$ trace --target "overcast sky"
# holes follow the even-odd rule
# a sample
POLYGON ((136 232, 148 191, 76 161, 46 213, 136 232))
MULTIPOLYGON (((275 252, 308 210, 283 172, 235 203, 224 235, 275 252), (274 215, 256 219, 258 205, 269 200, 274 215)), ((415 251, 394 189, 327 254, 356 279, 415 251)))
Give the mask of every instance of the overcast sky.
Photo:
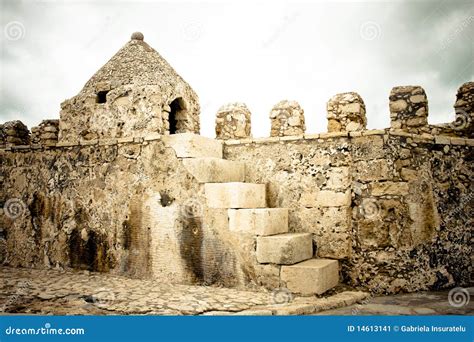
POLYGON ((453 105, 457 88, 465 81, 474 81, 474 1, 348 1, 340 2, 318 1, 307 2, 271 1, 123 1, 1 0, 1 74, 0 122, 19 118, 31 128, 44 119, 59 118, 60 102, 78 93, 88 79, 124 45, 135 30, 143 32, 147 43, 156 49, 199 94, 201 105, 201 134, 214 137, 214 120, 217 109, 227 102, 246 102, 252 113, 252 132, 255 137, 269 136, 269 110, 279 101, 285 99, 298 101, 304 109, 308 133, 326 132, 325 104, 332 95, 348 91, 358 92, 366 103, 369 128, 384 128, 389 126, 388 96, 391 88, 398 85, 422 85, 428 94, 430 123, 450 122, 454 117, 453 105))

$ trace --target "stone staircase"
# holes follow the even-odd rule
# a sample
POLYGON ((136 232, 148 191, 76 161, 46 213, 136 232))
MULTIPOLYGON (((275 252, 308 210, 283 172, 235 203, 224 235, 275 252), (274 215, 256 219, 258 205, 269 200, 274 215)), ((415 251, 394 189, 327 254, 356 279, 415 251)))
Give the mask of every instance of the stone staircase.
POLYGON ((197 135, 186 133, 163 137, 164 141, 175 150, 178 158, 183 158, 183 163, 186 168, 203 185, 208 207, 212 208, 227 209, 230 230, 234 232, 241 232, 256 235, 256 254, 258 263, 281 265, 280 276, 280 282, 292 292, 302 294, 321 294, 337 285, 339 280, 339 266, 337 260, 313 258, 313 248, 312 235, 308 233, 290 233, 288 223, 288 208, 267 208, 265 184, 245 183, 245 165, 237 161, 231 161, 223 159, 223 147, 220 141, 207 138, 197 135))

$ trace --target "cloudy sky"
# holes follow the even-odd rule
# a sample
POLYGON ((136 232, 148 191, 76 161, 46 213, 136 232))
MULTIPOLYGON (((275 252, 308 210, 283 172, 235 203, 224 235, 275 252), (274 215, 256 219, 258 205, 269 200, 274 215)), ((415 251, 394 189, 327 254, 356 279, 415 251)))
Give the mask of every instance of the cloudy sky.
POLYGON ((126 42, 134 30, 143 32, 148 43, 162 54, 199 95, 202 109, 201 122, 203 135, 214 137, 214 116, 220 106, 229 102, 246 102, 252 113, 252 129, 254 137, 269 136, 269 110, 279 101, 285 99, 298 101, 305 111, 308 133, 326 132, 325 104, 332 95, 348 91, 358 92, 366 103, 369 129, 389 127, 388 94, 395 85, 422 85, 428 94, 431 123, 449 122, 454 118, 453 105, 457 88, 464 82, 474 80, 474 1, 311 1, 173 1, 1 0, 0 121, 20 119, 30 127, 36 125, 43 119, 58 118, 60 102, 77 94, 87 80, 126 42))

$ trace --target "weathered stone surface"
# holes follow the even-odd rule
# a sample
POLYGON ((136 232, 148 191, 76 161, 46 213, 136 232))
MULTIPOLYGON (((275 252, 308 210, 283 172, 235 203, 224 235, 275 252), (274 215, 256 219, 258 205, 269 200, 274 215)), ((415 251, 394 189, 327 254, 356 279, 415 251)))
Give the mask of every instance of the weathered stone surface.
POLYGON ((456 97, 456 101, 454 107, 456 115, 455 120, 451 125, 457 133, 465 134, 467 137, 474 138, 474 82, 466 82, 459 88, 456 97))
POLYGON ((43 120, 40 125, 31 129, 32 134, 31 137, 31 143, 34 144, 49 145, 54 144, 58 142, 58 132, 59 120, 43 120))
POLYGON ((339 282, 339 270, 338 261, 327 259, 310 259, 291 266, 282 266, 281 273, 281 280, 285 283, 287 288, 292 292, 306 295, 317 294, 321 294, 336 286, 339 282))
POLYGON ((288 209, 282 208, 263 208, 261 209, 229 209, 228 213, 229 217, 229 230, 237 232, 243 232, 256 235, 265 236, 279 234, 288 232, 288 209))
POLYGON ((282 136, 295 136, 304 134, 305 130, 305 123, 304 112, 300 105, 295 101, 284 100, 276 104, 272 109, 270 113, 271 125, 271 137, 282 136))
POLYGON ((20 121, 16 120, 14 121, 10 121, 3 124, 1 128, 2 132, 2 139, 4 144, 11 145, 28 145, 30 142, 30 133, 27 127, 20 121))
POLYGON ((350 191, 342 192, 337 192, 326 190, 321 190, 317 194, 316 202, 318 206, 324 207, 328 207, 349 206, 351 202, 351 195, 350 191))
POLYGON ((344 259, 350 257, 351 253, 351 208, 347 206, 345 207, 327 207, 305 208, 294 213, 296 220, 300 223, 302 227, 299 231, 304 232, 309 232, 313 234, 313 243, 316 247, 316 255, 320 257, 324 257, 336 259, 344 259))
POLYGON ((178 134, 166 136, 163 136, 163 141, 174 150, 178 158, 199 158, 203 157, 222 158, 223 144, 219 141, 191 133, 184 133, 182 134, 178 134))
POLYGON ((409 188, 409 184, 406 182, 382 182, 378 183, 373 183, 372 186, 372 196, 394 195, 403 196, 408 194, 409 188))
POLYGON ((188 171, 201 183, 213 183, 236 182, 242 182, 245 178, 245 164, 240 162, 226 160, 218 158, 211 158, 189 158, 183 159, 183 164, 188 171))
POLYGON ((390 95, 391 128, 395 130, 399 129, 413 133, 420 133, 424 131, 428 131, 428 104, 426 95, 424 89, 419 86, 401 86, 392 88, 390 95))
POLYGON ((251 114, 245 103, 230 103, 219 108, 219 109, 216 115, 216 137, 223 140, 234 139, 243 139, 251 136, 251 114))
POLYGON ((313 255, 311 234, 303 233, 296 233, 292 234, 282 234, 270 236, 261 236, 257 238, 257 259, 259 263, 270 263, 286 265, 293 264, 311 258, 313 255))
POLYGON ((234 182, 232 183, 208 183, 204 185, 206 200, 207 198, 207 204, 212 208, 262 208, 266 206, 265 191, 265 184, 257 184, 234 182))
POLYGON ((365 113, 365 105, 359 94, 352 92, 337 94, 330 99, 327 104, 328 132, 353 131, 360 131, 366 128, 367 121, 365 113))

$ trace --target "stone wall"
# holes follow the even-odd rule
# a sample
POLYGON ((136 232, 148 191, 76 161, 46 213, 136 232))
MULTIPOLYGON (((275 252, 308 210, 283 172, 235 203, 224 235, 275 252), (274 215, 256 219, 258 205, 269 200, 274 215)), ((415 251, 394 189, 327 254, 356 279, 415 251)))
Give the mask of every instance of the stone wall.
POLYGON ((383 292, 415 291, 425 289, 436 289, 458 285, 468 286, 472 273, 471 256, 473 248, 470 244, 472 220, 469 214, 473 207, 474 191, 472 184, 474 169, 472 162, 474 140, 444 137, 429 137, 401 132, 375 131, 306 135, 304 139, 296 137, 257 139, 250 141, 230 141, 225 144, 226 159, 245 161, 247 181, 266 183, 268 200, 272 207, 290 207, 289 224, 291 231, 313 233, 317 256, 342 260, 343 282, 383 292))
MULTIPOLYGON (((297 103, 285 101, 278 104, 271 113, 272 127, 271 137, 253 139, 246 135, 240 140, 236 135, 222 136, 225 158, 245 163, 245 182, 265 184, 268 207, 289 208, 289 231, 312 233, 315 257, 338 259, 342 264, 342 280, 348 284, 387 292, 410 291, 469 285, 472 281, 472 223, 474 165, 473 160, 474 139, 469 139, 472 113, 471 84, 467 83, 460 88, 455 106, 458 115, 454 124, 428 125, 426 96, 420 87, 393 88, 391 96, 392 127, 385 130, 366 130, 362 99, 350 93, 338 95, 330 100, 328 119, 340 123, 333 133, 305 134, 303 110, 297 103), (459 128, 459 115, 468 116, 468 123, 459 128)), ((55 123, 45 122, 35 129, 31 138, 26 126, 15 120, 2 125, 0 211, 0 261, 13 266, 71 268, 126 274, 135 277, 153 277, 168 282, 194 284, 213 284, 236 287, 264 286, 273 290, 281 286, 279 265, 257 263, 255 235, 230 230, 227 209, 209 209, 204 198, 203 185, 190 168, 187 158, 172 143, 173 139, 195 139, 189 144, 207 157, 211 150, 202 137, 194 135, 161 135, 157 132, 136 136, 144 132, 133 125, 120 133, 87 136, 51 141, 55 123)), ((81 121, 99 117, 109 120, 110 111, 91 108, 92 116, 84 115, 74 123, 79 129, 81 121)), ((120 97, 116 88, 108 93, 110 106, 114 106, 120 97)), ((163 113, 173 110, 159 101, 163 113)), ((131 112, 121 117, 130 116, 130 123, 135 122, 131 112)), ((69 124, 60 119, 59 127, 69 124)), ((207 139, 220 147, 221 142, 207 139)))
POLYGON ((164 143, 162 138, 156 135, 139 138, 127 138, 84 142, 80 145, 64 142, 51 146, 15 146, 0 150, 1 169, 0 216, 0 262, 11 266, 66 269, 70 268, 122 274, 142 278, 154 277, 165 282, 193 284, 212 284, 239 287, 249 286, 252 280, 241 272, 248 268, 240 254, 248 258, 248 252, 240 252, 238 240, 221 229, 218 213, 209 214, 203 196, 202 186, 183 165, 182 159, 176 157, 175 151, 164 143))
POLYGON ((194 132, 199 134, 199 104, 195 95, 182 93, 178 95, 174 89, 165 89, 156 85, 141 86, 125 85, 109 90, 106 95, 107 101, 103 103, 98 103, 96 92, 81 94, 61 104, 60 141, 72 141, 117 138, 132 136, 142 136, 149 133, 170 134, 170 113, 173 112, 174 128, 174 133, 194 132))

